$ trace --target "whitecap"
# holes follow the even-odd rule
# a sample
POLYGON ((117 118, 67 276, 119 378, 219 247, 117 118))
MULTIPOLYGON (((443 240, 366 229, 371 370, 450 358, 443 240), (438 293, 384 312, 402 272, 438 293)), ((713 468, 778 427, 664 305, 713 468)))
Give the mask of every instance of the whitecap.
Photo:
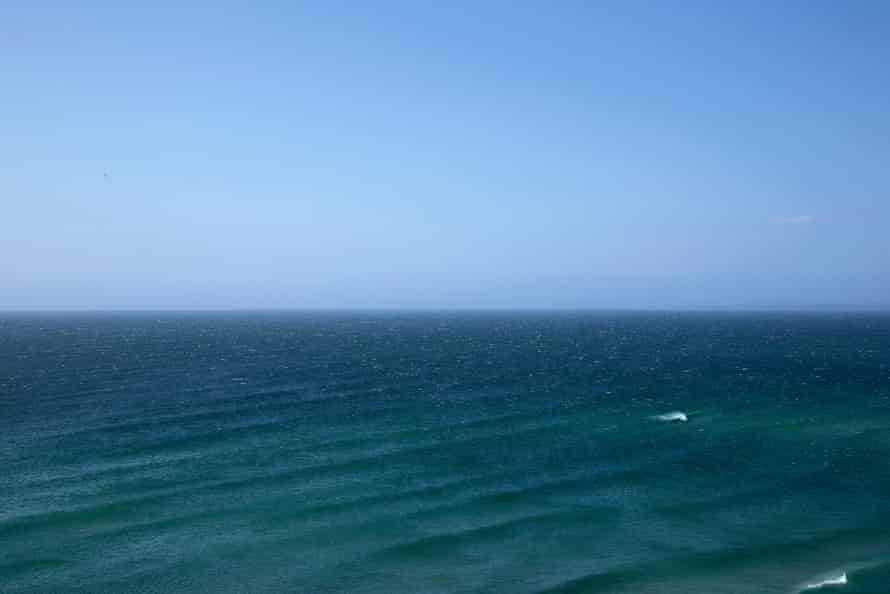
POLYGON ((656 420, 669 422, 678 421, 687 422, 688 418, 685 412, 679 411, 674 411, 659 415, 654 417, 656 420))
POLYGON ((827 578, 819 582, 813 584, 809 584, 804 587, 804 590, 808 590, 821 589, 826 586, 841 585, 847 585, 847 576, 846 571, 837 576, 827 578))

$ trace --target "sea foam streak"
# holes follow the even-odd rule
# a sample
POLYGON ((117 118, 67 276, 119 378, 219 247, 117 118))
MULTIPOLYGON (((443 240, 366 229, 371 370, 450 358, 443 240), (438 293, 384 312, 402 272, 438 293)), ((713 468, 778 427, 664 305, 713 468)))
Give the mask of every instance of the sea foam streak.
POLYGON ((820 589, 826 586, 835 585, 843 585, 847 584, 847 575, 845 571, 838 576, 829 578, 817 583, 811 584, 805 586, 804 590, 820 589))
POLYGON ((655 416, 654 418, 661 421, 666 421, 670 422, 675 421, 680 421, 684 422, 688 421, 687 415, 681 411, 675 411, 655 416))

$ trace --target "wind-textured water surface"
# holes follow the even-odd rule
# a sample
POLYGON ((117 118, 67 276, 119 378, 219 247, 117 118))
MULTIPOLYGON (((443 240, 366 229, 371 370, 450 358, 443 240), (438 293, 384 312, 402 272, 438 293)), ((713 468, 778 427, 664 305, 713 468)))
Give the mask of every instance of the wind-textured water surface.
POLYGON ((887 593, 890 585, 890 316, 869 314, 461 313, 146 314, 10 315, 0 316, 0 592, 34 592, 567 593, 790 593, 823 583, 822 592, 887 593))

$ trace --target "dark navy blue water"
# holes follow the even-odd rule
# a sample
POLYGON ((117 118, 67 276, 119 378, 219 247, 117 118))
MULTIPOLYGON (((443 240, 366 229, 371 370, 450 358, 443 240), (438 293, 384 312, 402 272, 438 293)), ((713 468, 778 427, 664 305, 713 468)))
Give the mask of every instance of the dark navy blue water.
POLYGON ((620 592, 660 593, 789 593, 847 574, 847 584, 821 587, 821 592, 890 592, 890 316, 866 314, 415 313, 5 315, 0 325, 0 592, 418 592, 543 593, 620 592), (657 416, 682 411, 688 420, 664 421, 657 416))

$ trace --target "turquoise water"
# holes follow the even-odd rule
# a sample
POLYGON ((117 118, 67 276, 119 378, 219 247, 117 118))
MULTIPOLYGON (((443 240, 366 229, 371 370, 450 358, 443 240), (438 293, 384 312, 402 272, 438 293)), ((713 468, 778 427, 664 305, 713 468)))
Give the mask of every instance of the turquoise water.
POLYGON ((890 316, 857 314, 469 314, 147 314, 4 316, 0 326, 0 592, 400 592, 573 593, 593 592, 688 593, 790 593, 846 573, 847 583, 811 591, 863 593, 890 592, 890 316), (657 419, 672 411, 685 412, 687 422, 657 419))

